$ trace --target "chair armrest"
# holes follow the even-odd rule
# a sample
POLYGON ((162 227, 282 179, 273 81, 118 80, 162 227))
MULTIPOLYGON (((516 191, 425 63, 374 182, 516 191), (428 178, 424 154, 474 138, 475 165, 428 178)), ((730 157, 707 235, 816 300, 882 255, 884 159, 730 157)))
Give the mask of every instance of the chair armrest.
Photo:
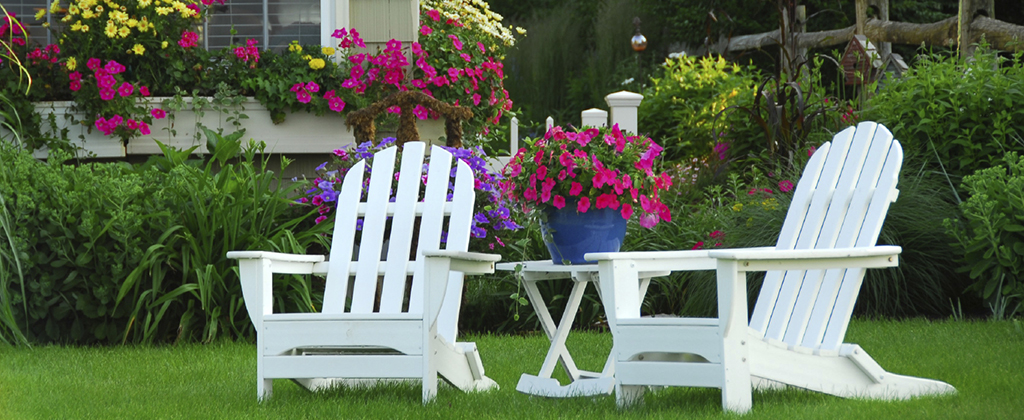
POLYGON ((239 276, 247 311, 254 325, 259 329, 264 315, 272 313, 272 274, 276 273, 287 274, 311 274, 323 268, 325 257, 321 255, 312 255, 290 254, 262 251, 232 251, 227 253, 227 258, 239 260, 239 276))
POLYGON ((429 258, 448 258, 451 262, 450 269, 468 274, 486 274, 493 273, 495 263, 501 259, 501 255, 462 251, 434 250, 436 251, 423 251, 422 256, 429 258))
POLYGON ((585 254, 585 259, 598 262, 627 260, 636 264, 637 271, 681 271, 714 270, 716 266, 715 259, 709 257, 709 250, 678 250, 676 251, 652 251, 630 252, 611 252, 589 253, 585 254))
POLYGON ((286 274, 310 274, 326 272, 326 268, 322 264, 325 260, 325 256, 321 255, 291 254, 263 251, 231 251, 227 253, 227 258, 239 260, 240 265, 247 260, 262 260, 270 263, 269 268, 271 273, 286 274))
POLYGON ((884 246, 824 249, 777 250, 772 248, 746 248, 713 250, 709 252, 709 257, 718 260, 734 260, 738 262, 741 269, 745 271, 763 271, 796 269, 801 270, 827 269, 838 268, 878 268, 898 266, 898 256, 902 250, 900 246, 882 245, 884 246))

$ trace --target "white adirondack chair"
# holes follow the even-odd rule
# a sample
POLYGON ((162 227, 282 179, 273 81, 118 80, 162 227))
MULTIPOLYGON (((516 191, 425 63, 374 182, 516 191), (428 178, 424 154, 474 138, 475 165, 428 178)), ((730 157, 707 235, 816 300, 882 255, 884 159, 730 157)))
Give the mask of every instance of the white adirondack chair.
POLYGON ((890 203, 897 198, 896 182, 903 158, 900 145, 885 127, 868 121, 842 131, 814 153, 799 181, 776 246, 764 248, 587 254, 587 258, 598 261, 602 295, 613 337, 617 403, 623 407, 641 399, 645 386, 684 386, 721 388, 723 409, 746 413, 751 407, 751 386, 776 386, 782 384, 839 396, 879 399, 903 399, 921 395, 955 393, 949 383, 888 373, 858 345, 842 343, 866 268, 894 267, 901 247, 875 245, 890 203), (718 318, 641 318, 637 272, 660 270, 717 270, 718 318), (748 321, 746 271, 768 271, 752 314, 748 321))
POLYGON ((371 379, 421 379, 424 404, 436 395, 438 374, 463 391, 491 389, 498 386, 486 376, 474 343, 455 343, 464 274, 490 273, 501 256, 467 252, 474 202, 474 179, 468 164, 458 160, 452 197, 447 198, 453 155, 439 147, 432 148, 423 200, 419 200, 425 145, 421 142, 405 143, 395 200, 389 201, 395 170, 396 146, 375 153, 366 198, 362 200, 365 160, 355 165, 345 177, 339 197, 329 262, 320 255, 294 255, 260 251, 230 251, 227 257, 238 259, 246 307, 257 332, 257 392, 259 400, 270 395, 274 378, 289 378, 311 389, 319 389, 337 382, 355 384, 371 379), (327 274, 322 313, 272 313, 272 277, 273 273, 327 274), (355 244, 358 220, 363 220, 359 244, 355 244), (387 243, 386 258, 381 258, 383 245, 387 243), (447 231, 447 243, 442 243, 442 231, 447 231), (390 236, 385 243, 385 233, 390 223, 390 236), (409 252, 414 245, 416 250, 412 259, 409 252))

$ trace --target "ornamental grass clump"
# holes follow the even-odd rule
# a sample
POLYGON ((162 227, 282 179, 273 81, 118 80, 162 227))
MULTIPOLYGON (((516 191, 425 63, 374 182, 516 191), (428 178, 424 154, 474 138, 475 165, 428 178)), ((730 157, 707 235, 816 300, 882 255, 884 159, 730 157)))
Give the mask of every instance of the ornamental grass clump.
POLYGON ((525 139, 526 146, 520 149, 504 171, 505 180, 501 182, 502 191, 510 201, 519 203, 524 212, 537 216, 549 209, 574 208, 580 213, 608 208, 619 211, 622 217, 627 220, 636 215, 641 226, 650 228, 662 221, 671 221, 670 211, 659 196, 659 192, 668 189, 672 184, 671 176, 655 169, 663 148, 648 137, 626 134, 616 124, 612 127, 592 128, 574 132, 555 126, 540 139, 525 139))

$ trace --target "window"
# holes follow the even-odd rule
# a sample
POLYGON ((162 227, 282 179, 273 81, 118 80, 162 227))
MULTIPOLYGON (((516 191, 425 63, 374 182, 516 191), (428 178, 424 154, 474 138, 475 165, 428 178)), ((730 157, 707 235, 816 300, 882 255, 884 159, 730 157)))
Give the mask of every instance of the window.
POLYGON ((213 10, 205 24, 205 44, 208 49, 219 49, 232 44, 243 44, 246 39, 252 38, 260 41, 259 45, 261 49, 283 50, 292 40, 297 40, 301 44, 321 44, 321 0, 231 0, 222 5, 214 3, 213 10))
MULTIPOLYGON (((321 23, 324 16, 332 22, 336 17, 327 12, 335 10, 335 2, 343 7, 347 6, 347 0, 228 0, 222 5, 213 2, 212 11, 200 32, 206 49, 218 49, 234 44, 242 44, 249 38, 258 39, 260 49, 283 50, 293 39, 303 44, 330 43, 321 33, 321 23), (236 34, 231 34, 233 28, 236 34)), ((29 31, 30 41, 44 45, 54 42, 52 34, 33 17, 39 10, 47 9, 52 1, 42 0, 4 0, 3 5, 9 13, 14 14, 29 31)), ((62 6, 66 6, 67 1, 62 1, 62 6)), ((47 12, 47 19, 53 18, 47 12)), ((329 28, 335 24, 328 23, 329 28)))
MULTIPOLYGON (((4 0, 2 3, 8 14, 13 14, 29 33, 29 43, 37 43, 43 45, 52 43, 52 36, 47 28, 42 26, 42 21, 37 21, 34 16, 40 10, 48 8, 49 2, 42 0, 13 0, 15 1, 4 0)), ((46 17, 49 18, 48 12, 46 17)), ((0 11, 0 15, 4 14, 0 11)))

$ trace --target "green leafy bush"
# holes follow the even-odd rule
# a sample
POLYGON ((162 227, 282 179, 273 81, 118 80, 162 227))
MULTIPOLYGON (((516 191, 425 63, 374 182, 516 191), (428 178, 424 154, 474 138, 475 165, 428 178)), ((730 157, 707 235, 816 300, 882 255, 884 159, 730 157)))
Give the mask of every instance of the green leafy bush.
MULTIPOLYGON (((13 254, 21 257, 22 281, 6 283, 16 321, 31 341, 75 343, 164 342, 181 339, 211 339, 219 335, 244 336, 252 332, 242 300, 234 262, 226 259, 228 249, 266 249, 298 253, 319 245, 319 234, 326 232, 305 224, 311 208, 295 204, 291 198, 299 184, 284 185, 279 175, 267 169, 267 159, 256 159, 258 150, 250 147, 239 160, 233 158, 241 152, 238 135, 223 137, 207 131, 213 158, 206 163, 188 160, 189 151, 164 150, 167 154, 135 168, 125 163, 68 164, 68 153, 52 152, 49 162, 39 162, 23 149, 7 146, 0 148, 3 165, 0 191, 9 211, 13 254)), ((274 286, 290 290, 290 299, 277 303, 281 310, 308 311, 317 303, 310 289, 311 279, 290 278, 274 286)))
MULTIPOLYGON (((639 124, 647 135, 665 147, 665 160, 671 161, 709 154, 717 143, 755 136, 754 126, 741 115, 729 115, 716 122, 716 116, 728 107, 736 105, 748 105, 753 102, 758 72, 753 68, 731 64, 721 57, 692 57, 684 55, 674 59, 670 58, 663 63, 660 75, 651 79, 652 85, 643 92, 644 98, 638 111, 639 124), (722 132, 725 127, 732 128, 718 139, 713 133, 722 132)), ((731 152, 735 157, 738 153, 744 154, 748 151, 736 149, 731 152)))
POLYGON ((968 290, 976 292, 989 302, 996 316, 1012 316, 1024 296, 1024 157, 1010 151, 1004 158, 1006 165, 982 169, 964 178, 963 187, 971 196, 959 205, 965 219, 959 225, 952 220, 945 220, 963 255, 963 271, 967 271, 974 282, 968 290))
POLYGON ((898 135, 906 150, 927 152, 936 156, 944 171, 957 178, 1000 164, 1006 152, 1024 147, 1024 80, 1024 63, 1021 52, 1007 59, 981 46, 971 60, 958 59, 955 55, 932 55, 920 60, 900 78, 888 82, 867 104, 862 117, 884 124, 898 135))

